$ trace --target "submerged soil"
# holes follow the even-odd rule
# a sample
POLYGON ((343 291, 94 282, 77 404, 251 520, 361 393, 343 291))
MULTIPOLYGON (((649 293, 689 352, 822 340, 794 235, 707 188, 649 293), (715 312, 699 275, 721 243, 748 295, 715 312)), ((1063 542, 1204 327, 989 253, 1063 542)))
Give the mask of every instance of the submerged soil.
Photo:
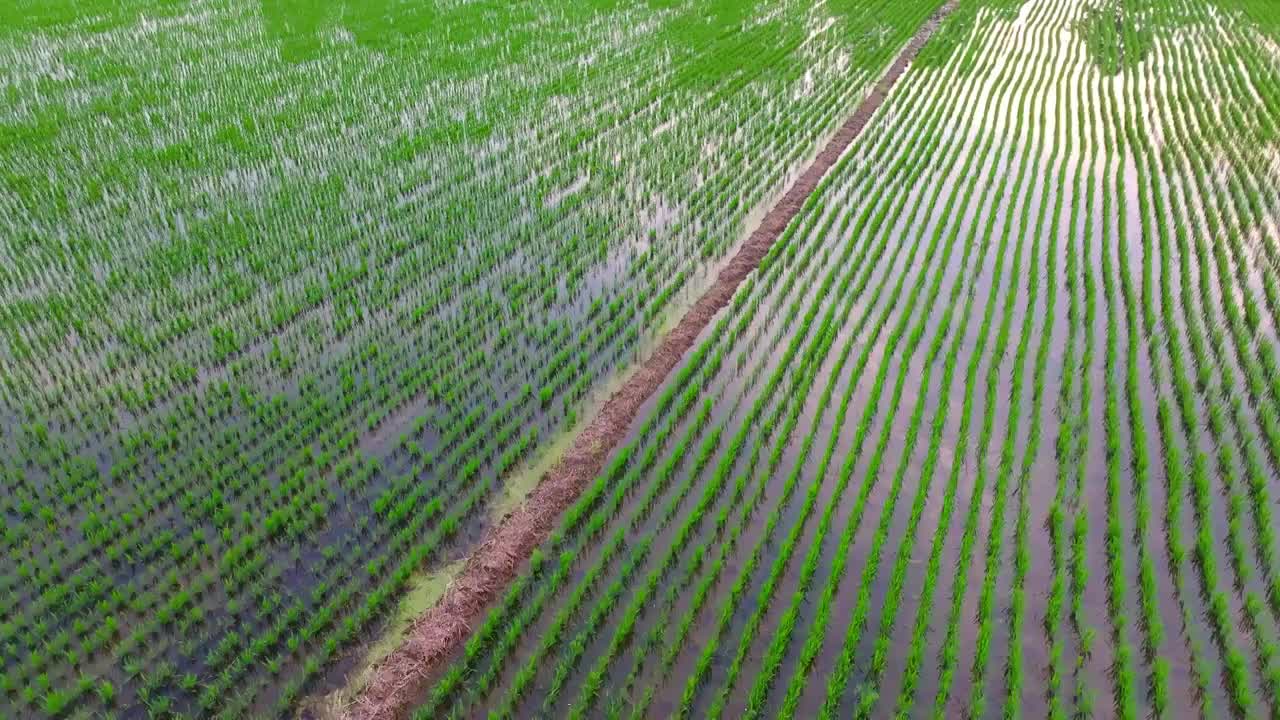
POLYGON ((393 720, 406 717, 426 688, 431 677, 469 635, 471 626, 515 577, 520 567, 556 526, 560 517, 604 466, 609 454, 623 441, 634 418, 721 309, 728 305, 742 281, 756 268, 831 167, 866 126, 891 89, 946 15, 954 9, 957 0, 949 0, 920 28, 854 112, 756 228, 711 285, 644 362, 609 399, 555 465, 542 478, 526 502, 492 528, 437 604, 412 623, 402 644, 371 670, 369 680, 342 715, 349 720, 393 720))

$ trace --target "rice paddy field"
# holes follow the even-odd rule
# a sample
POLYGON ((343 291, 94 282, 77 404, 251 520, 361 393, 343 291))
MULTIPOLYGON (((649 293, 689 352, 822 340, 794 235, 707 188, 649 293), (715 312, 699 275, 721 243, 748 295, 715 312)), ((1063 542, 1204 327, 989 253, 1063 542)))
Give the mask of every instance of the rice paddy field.
POLYGON ((391 718, 1280 717, 1280 524, 1280 7, 1269 0, 372 0, 8 0, 0 19, 0 715, 15 718, 391 718), (391 705, 365 693, 369 673, 425 626, 412 620, 441 599, 582 445, 705 296, 721 290, 726 302, 633 410, 576 490, 463 625, 466 635, 422 661, 409 701, 391 705), (802 202, 790 202, 820 154, 853 116, 859 129, 802 202), (779 205, 787 219, 740 285, 723 283, 779 205))

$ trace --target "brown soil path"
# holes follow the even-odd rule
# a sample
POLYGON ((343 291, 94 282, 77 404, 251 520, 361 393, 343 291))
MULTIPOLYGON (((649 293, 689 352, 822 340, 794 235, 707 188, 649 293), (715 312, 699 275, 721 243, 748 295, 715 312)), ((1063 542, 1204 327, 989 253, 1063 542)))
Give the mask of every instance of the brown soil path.
POLYGON ((717 313, 729 303, 739 285, 759 264, 827 172, 862 131, 904 71, 958 0, 948 0, 915 34, 875 86, 798 179, 770 211, 714 281, 651 355, 605 403, 596 417, 583 430, 559 461, 544 475, 525 503, 488 532, 439 602, 414 622, 401 645, 373 669, 370 679, 343 714, 344 720, 400 720, 408 716, 427 688, 429 679, 468 638, 471 626, 514 579, 522 564, 556 527, 560 517, 602 469, 608 457, 625 436, 640 408, 656 391, 717 313))

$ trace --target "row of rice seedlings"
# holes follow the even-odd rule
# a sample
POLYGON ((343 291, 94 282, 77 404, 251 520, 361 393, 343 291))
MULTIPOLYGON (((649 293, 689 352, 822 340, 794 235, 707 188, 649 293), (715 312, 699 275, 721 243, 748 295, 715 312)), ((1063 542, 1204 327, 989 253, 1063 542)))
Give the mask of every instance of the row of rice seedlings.
MULTIPOLYGON (((906 570, 914 552, 918 529, 934 474, 940 459, 939 452, 947 414, 938 408, 933 419, 929 446, 920 473, 916 492, 904 531, 907 540, 900 543, 893 567, 867 673, 862 682, 864 689, 855 710, 859 718, 873 715, 880 696, 879 687, 887 666, 891 640, 904 587, 906 570)), ((913 416, 902 458, 895 474, 894 493, 885 507, 869 553, 879 556, 887 539, 896 493, 910 465, 910 458, 923 416, 924 405, 922 401, 913 416)), ((961 324, 945 357, 942 382, 938 391, 942 403, 948 398, 976 296, 973 286, 967 290, 961 324)), ((990 250, 995 208, 991 206, 975 266, 967 269, 976 282, 986 261, 986 253, 990 250)), ((945 335, 938 334, 920 380, 922 387, 928 387, 937 353, 941 351, 945 335)), ((984 190, 993 184, 996 168, 1007 166, 1017 146, 1016 142, 1005 145, 1005 160, 996 159, 985 182, 984 190)), ((871 578, 865 572, 855 617, 861 620, 865 615, 871 578)), ((1002 266, 1008 238, 1006 233, 994 263, 1002 266)), ((954 307, 964 286, 957 282, 947 307, 954 307)), ((1021 138, 1022 112, 1026 109, 1023 101, 1012 137, 1021 138)), ((1004 189, 1008 175, 1002 174, 1000 189, 988 197, 1005 199, 1004 189)), ((990 313, 984 310, 984 325, 979 343, 984 344, 989 325, 990 313)), ((1023 175, 1024 155, 1012 195, 1017 198, 1023 175)), ((971 185, 960 204, 962 209, 970 206, 971 185)), ((961 233, 961 223, 955 222, 951 234, 961 233)), ((965 232, 976 233, 977 228, 970 228, 965 232)), ((944 314, 943 327, 950 318, 944 314)), ((962 260, 961 273, 967 272, 962 260)))
MULTIPOLYGON (((776 462, 778 458, 778 453, 777 451, 771 456, 773 457, 773 461, 776 462)), ((790 424, 794 424, 794 419, 792 419, 788 425, 789 428, 790 426, 790 424)), ((687 626, 687 620, 686 623, 682 624, 682 626, 687 626)), ((847 224, 847 219, 846 222, 847 224)), ((648 696, 651 697, 653 696, 648 696)))
MULTIPOLYGON (((729 528, 728 507, 723 508, 716 516, 713 535, 719 538, 727 528, 730 534, 727 541, 721 543, 718 557, 709 564, 710 574, 700 582, 696 599, 680 624, 676 639, 664 652, 660 676, 665 678, 681 645, 681 640, 691 628, 693 615, 705 599, 726 558, 734 548, 752 512, 762 498, 766 483, 758 484, 751 497, 739 505, 750 482, 761 477, 759 461, 763 453, 766 435, 756 435, 748 461, 748 475, 738 475, 729 502, 741 511, 733 525, 729 528)), ((718 488, 734 467, 734 461, 742 445, 784 378, 784 369, 792 368, 792 387, 817 369, 820 353, 804 352, 799 367, 790 362, 800 348, 795 338, 776 368, 762 395, 758 396, 731 447, 738 449, 717 465, 714 488, 718 488)), ((579 694, 581 704, 575 703, 571 712, 576 716, 589 709, 600 680, 600 664, 588 678, 579 694)), ((786 394, 760 426, 771 429, 784 427, 779 419, 785 410, 800 398, 793 394, 786 394)), ((707 565, 696 552, 684 580, 669 587, 666 604, 668 610, 678 590, 685 589, 695 573, 707 565)), ((661 642, 664 625, 655 624, 643 643, 641 654, 645 653, 661 642)), ((622 691, 625 695, 634 687, 637 673, 643 669, 638 655, 622 691)), ((821 230, 814 232, 811 226, 799 231, 805 238, 822 237, 836 216, 832 213, 821 230)), ((653 698, 651 685, 639 703, 633 705, 633 715, 641 716, 653 698)), ((781 456, 777 450, 790 437, 790 429, 786 435, 779 437, 770 456, 769 467, 775 467, 781 456)), ((829 345, 834 336, 830 331, 821 331, 812 342, 829 345)), ((715 493, 709 488, 704 494, 699 506, 706 505, 704 512, 709 512, 715 493)), ((796 275, 794 271, 787 276, 784 292, 774 294, 779 299, 787 297, 796 275)), ((815 314, 812 310, 806 317, 798 338, 806 337, 815 314)), ((763 363, 756 365, 746 387, 750 388, 766 367, 763 363)), ((620 716, 622 705, 616 700, 608 705, 609 716, 620 716)), ((798 316, 802 298, 795 298, 789 317, 798 316)), ((775 345, 789 328, 781 325, 773 341, 775 345)), ((819 246, 814 242, 805 253, 809 258, 819 246)), ((819 215, 810 215, 810 225, 819 215)), ((677 542, 672 545, 673 551, 681 544, 677 542)), ((794 428, 794 420, 786 427, 794 428)), ((829 255, 824 251, 824 262, 829 255)), ((705 547, 705 542, 695 547, 705 547)))
MULTIPOLYGON (((882 183, 880 190, 881 196, 887 199, 892 198, 897 190, 911 186, 913 178, 918 177, 920 172, 926 166, 918 158, 930 156, 929 148, 935 147, 938 138, 933 129, 937 117, 935 114, 933 123, 915 134, 911 143, 906 149, 907 153, 915 154, 912 162, 909 166, 900 160, 898 167, 904 167, 910 171, 910 175, 896 175, 890 183, 882 183), (927 139, 928 143, 924 149, 915 149, 921 139, 927 139)), ((909 192, 897 192, 897 201, 893 203, 885 203, 875 215, 871 215, 872 206, 867 206, 855 225, 855 234, 867 233, 869 237, 874 237, 899 224, 909 192), (886 214, 891 213, 886 226, 886 214)), ((849 396, 870 359, 870 351, 865 347, 849 383, 849 389, 837 414, 838 421, 832 426, 832 436, 816 472, 816 477, 825 478, 827 468, 830 462, 847 407, 849 396)), ((723 711, 725 701, 729 690, 732 686, 734 668, 740 666, 743 654, 750 645, 750 632, 744 632, 735 666, 731 667, 729 676, 709 711, 713 715, 723 711)), ((811 550, 806 559, 804 573, 811 576, 816 569, 817 559, 817 549, 821 547, 821 538, 824 533, 823 528, 829 525, 836 503, 829 504, 823 515, 825 520, 820 527, 818 539, 810 541, 811 550)), ((852 472, 852 462, 847 462, 844 466, 836 487, 834 498, 840 498, 852 472)), ((753 614, 748 626, 748 630, 758 625, 763 617, 763 612, 769 605, 764 602, 756 602, 757 612, 753 614)), ((748 712, 756 712, 760 711, 759 702, 764 699, 756 693, 755 702, 748 707, 748 712)), ((911 211, 910 218, 914 218, 919 214, 921 208, 918 198, 911 211)), ((781 660, 778 650, 773 650, 769 656, 775 664, 781 660)), ((789 538, 798 538, 798 533, 803 524, 798 524, 789 538)), ((827 405, 829 389, 820 401, 823 408, 827 405)), ((881 327, 888 314, 882 316, 875 328, 881 327)), ((775 634, 775 638, 788 638, 790 633, 775 634)), ((894 343, 901 334, 900 329, 898 334, 890 338, 890 342, 894 343)), ((895 288, 895 296, 900 290, 903 277, 895 288)), ((865 314, 859 322, 859 329, 866 321, 867 317, 865 314)), ((811 494, 816 496, 818 486, 811 486, 811 494)), ((885 313, 889 312, 894 305, 885 305, 885 313)), ((801 468, 797 466, 793 471, 793 475, 798 475, 801 468)), ((793 611, 783 618, 784 624, 788 617, 794 617, 793 611)), ((896 267, 896 260, 891 260, 888 267, 896 267)), ((841 366, 848 351, 842 353, 841 366)), ((767 673, 756 676, 758 678, 769 677, 767 673)), ((914 256, 916 246, 913 244, 911 252, 914 256)), ((812 439, 817 428, 808 437, 812 439)), ((874 300, 869 307, 875 307, 874 300)), ((872 333, 878 333, 878 329, 874 329, 872 333)), ((802 579, 802 587, 806 584, 802 579)), ((906 222, 911 225, 911 219, 906 222)))
MULTIPOLYGON (((1205 596, 1211 599, 1212 614, 1217 616, 1217 627, 1214 634, 1227 665, 1228 674, 1226 681, 1232 693, 1232 702, 1236 712, 1245 712, 1250 701, 1246 675, 1238 660, 1238 652, 1231 647, 1230 635, 1223 635, 1228 626, 1222 625, 1223 613, 1227 611, 1225 599, 1221 594, 1205 592, 1205 596)), ((1206 546, 1209 502, 1204 471, 1207 460, 1202 453, 1196 451, 1193 474, 1193 505, 1200 528, 1197 534, 1197 563, 1200 570, 1202 589, 1216 584, 1213 558, 1206 553, 1212 544, 1206 546)), ((1175 375, 1173 385, 1182 413, 1184 433, 1190 443, 1200 436, 1195 411, 1189 411, 1191 388, 1189 382, 1182 373, 1181 350, 1177 345, 1176 326, 1171 331, 1169 354, 1175 375)), ((1167 443, 1172 443, 1168 408, 1164 405, 1161 416, 1161 429, 1167 443)), ((1228 532, 1237 551, 1241 546, 1238 537, 1238 521, 1232 519, 1228 532)))
MULTIPOLYGON (((1112 88, 1104 82, 1099 89, 1101 105, 1097 115, 1104 154, 1103 185, 1111 182, 1116 191, 1102 193, 1103 236, 1106 240, 1102 247, 1104 299, 1107 304, 1106 381, 1107 512, 1108 604, 1115 647, 1113 687, 1116 711, 1125 717, 1136 717, 1143 700, 1142 689, 1137 686, 1135 649, 1128 639, 1128 633, 1145 632, 1145 640, 1140 640, 1153 654, 1158 645, 1144 614, 1142 626, 1136 632, 1130 628, 1130 618, 1125 612, 1125 592, 1132 576, 1125 565, 1120 482, 1122 463, 1121 389, 1116 380, 1121 322, 1127 329, 1125 380, 1131 460, 1130 467, 1133 476, 1135 528, 1131 536, 1138 549, 1139 573, 1150 560, 1145 545, 1146 518, 1148 513, 1147 484, 1149 465, 1146 454, 1147 438, 1142 422, 1142 408, 1137 396, 1137 353, 1141 343, 1136 311, 1132 305, 1128 271, 1120 261, 1129 257, 1118 247, 1126 232, 1123 188, 1120 179, 1124 166, 1112 88), (1113 233, 1118 240, 1114 250, 1109 243, 1113 233), (1120 276, 1120 289, 1116 287, 1116 276, 1120 276)), ((1165 529, 1171 545, 1175 544, 1178 525, 1176 518, 1166 518, 1165 529)), ((1168 498, 1178 498, 1178 493, 1174 478, 1169 478, 1168 498)))
MULTIPOLYGON (((1165 320, 1166 346, 1170 363, 1175 400, 1179 406, 1183 430, 1189 448, 1200 436, 1192 387, 1186 375, 1178 328, 1172 314, 1173 302, 1169 288, 1168 246, 1162 195, 1153 191, 1151 200, 1157 218, 1161 248, 1161 303, 1165 320)), ((1139 183, 1146 182, 1153 161, 1150 145, 1140 141, 1146 136, 1139 117, 1133 136, 1139 140, 1137 147, 1147 153, 1139 158, 1138 171, 1139 183)), ((1162 399, 1159 409, 1162 434, 1171 432, 1170 411, 1167 403, 1162 399)), ((1140 193, 1139 198, 1142 209, 1143 234, 1154 234, 1150 225, 1146 193, 1140 193)), ((1239 560, 1240 540, 1236 520, 1232 520, 1229 533, 1234 556, 1239 560)), ((1228 454, 1220 454, 1222 471, 1229 476, 1232 472, 1228 454)), ((1147 345, 1155 363, 1155 342, 1147 345)), ((1219 446, 1223 453, 1229 453, 1228 448, 1219 446)), ((1213 400, 1205 398, 1211 408, 1213 400)), ((1161 702, 1162 698, 1156 697, 1156 703, 1161 702)))
MULTIPOLYGON (((659 413, 651 416, 641 434, 643 440, 653 443, 635 467, 627 468, 636 446, 622 450, 610 466, 567 513, 562 529, 552 537, 546 555, 542 550, 536 551, 528 573, 520 578, 506 594, 500 607, 490 612, 482 626, 467 644, 463 663, 457 663, 440 679, 418 716, 433 715, 466 678, 465 663, 477 662, 489 643, 496 641, 495 653, 500 657, 511 650, 546 599, 546 593, 558 589, 571 569, 581 543, 599 535, 603 530, 607 517, 617 512, 634 481, 657 462, 656 448, 662 445, 678 423, 694 405, 698 395, 697 391, 710 376, 713 366, 706 363, 708 345, 703 347, 677 376, 677 381, 666 390, 659 400, 659 413), (560 563, 554 575, 537 584, 532 581, 544 571, 542 560, 561 545, 560 563), (614 489, 605 506, 591 510, 611 485, 614 489), (657 419, 670 410, 675 413, 655 430, 657 419), (531 587, 537 587, 537 594, 531 598, 527 595, 531 587), (513 619, 506 621, 518 609, 520 613, 513 619)), ((486 673, 467 687, 472 694, 486 693, 501 666, 495 661, 486 673)))
MULTIPOLYGON (((1022 587, 1029 559, 1022 543, 1026 533, 1029 467, 1038 448, 1043 390, 1043 366, 1038 360, 1033 376, 1030 410, 1031 416, 1022 459, 1015 471, 1017 424, 1010 422, 1003 442, 993 495, 992 519, 987 545, 986 572, 978 604, 978 625, 968 705, 970 714, 978 716, 985 712, 987 685, 986 673, 992 641, 994 593, 998 580, 1004 536, 1006 490, 1011 474, 1017 473, 1018 516, 1015 524, 1014 571, 1009 603, 1009 652, 1004 669, 1009 691, 1004 709, 1007 718, 1011 708, 1021 707, 1020 652, 1025 599, 1022 587)), ((1040 286, 1039 268, 1027 274, 1026 303, 1011 372, 1009 398, 1010 413, 1021 412, 1021 400, 1024 387, 1024 369, 1033 331, 1040 286)), ((1026 62, 1032 84, 1029 90, 1033 98, 1046 98, 1048 78, 1042 74, 1046 60, 1050 67, 1058 67, 1062 49, 1060 43, 1052 43, 1052 52, 1048 50, 1043 28, 1057 23, 1067 8, 1059 6, 1045 8, 1046 17, 1039 23, 1035 13, 1027 19, 1028 26, 1037 27, 1035 44, 1042 48, 1026 62)), ((1033 178, 1039 175, 1045 137, 1045 116, 1043 108, 1035 119, 1027 147, 1032 157, 1030 173, 1033 178)), ((1043 344, 1052 334, 1055 248, 1050 248, 1046 265, 1050 293, 1041 330, 1043 344)), ((1042 258, 1041 240, 1044 235, 1044 214, 1050 205, 1042 195, 1032 234, 1030 258, 1042 258)), ((1020 246, 1029 228, 1031 204, 1035 192, 1034 181, 1029 187, 1018 218, 1016 233, 1020 246)), ((1019 284, 1020 262, 1015 262, 1011 283, 1019 284)), ((1025 153, 1018 173, 1026 172, 1025 153)), ((1051 173, 1044 174, 1046 184, 1051 173)))
MULTIPOLYGON (((825 536, 852 474, 853 463, 847 459, 837 481, 832 500, 826 507, 815 536, 808 540, 811 549, 806 555, 797 589, 789 606, 779 621, 780 625, 756 675, 756 680, 747 699, 746 716, 753 717, 763 713, 769 687, 778 670, 798 617, 799 606, 816 572, 825 536)), ((753 636, 762 623, 764 611, 770 607, 769 595, 764 594, 777 582, 772 574, 762 590, 754 612, 742 634, 738 652, 721 689, 708 712, 710 716, 717 717, 723 710, 753 636)), ((870 354, 865 349, 836 418, 826 449, 815 471, 816 477, 824 479, 843 426, 848 402, 870 354)), ((904 309, 902 319, 887 341, 886 358, 890 357, 900 340, 916 299, 917 284, 904 309)), ((922 337, 923 316, 910 335, 905 357, 910 358, 922 337)), ((897 409, 905 377, 906 366, 904 361, 889 407, 897 409)), ((882 365, 872 392, 873 400, 868 409, 873 407, 884 385, 886 361, 882 365)), ((797 521, 784 549, 788 557, 791 545, 800 537, 804 523, 797 521)), ((931 305, 940 287, 942 275, 939 271, 930 287, 930 297, 926 299, 926 305, 931 305)), ((862 444, 855 440, 855 450, 848 458, 856 460, 862 444)), ((825 392, 818 413, 824 412, 829 397, 825 392)), ((812 496, 817 497, 820 485, 814 483, 809 491, 812 496)), ((883 436, 875 458, 881 457, 884 443, 883 436)), ((792 472, 798 476, 802 468, 798 464, 792 472)), ((944 251, 942 263, 945 268, 948 254, 944 251)), ((893 410, 886 417, 886 423, 891 422, 893 410)), ((872 483, 867 482, 860 500, 872 483)), ((926 252, 926 264, 930 261, 931 253, 926 252)), ((931 250, 937 239, 936 234, 930 245, 931 250)), ((816 427, 806 440, 816 435, 816 427)), ((923 282, 923 272, 917 282, 923 282)))
MULTIPOLYGON (((1056 239, 1066 196, 1070 195, 1071 201, 1065 248, 1064 286, 1067 293, 1067 336, 1064 347, 1057 408, 1059 427, 1055 447, 1055 494, 1049 508, 1046 526, 1051 545, 1053 574, 1042 622, 1049 649, 1046 696, 1048 705, 1047 714, 1054 720, 1063 720, 1071 714, 1072 701, 1068 697, 1066 661, 1070 650, 1064 625, 1083 626, 1081 602, 1082 588, 1077 586, 1072 565, 1071 532, 1068 526, 1068 514, 1073 506, 1077 517, 1085 510, 1081 506, 1078 481, 1088 435, 1089 375, 1091 352, 1089 339, 1077 357, 1077 345, 1080 334, 1089 335, 1093 317, 1092 306, 1081 313, 1078 289, 1082 278, 1089 282, 1090 274, 1081 272, 1081 248, 1077 246, 1081 176, 1085 159, 1084 148, 1077 149, 1076 135, 1084 136, 1083 112, 1079 108, 1074 114, 1063 109, 1057 120, 1065 126, 1062 131, 1063 157, 1056 183, 1059 190, 1053 212, 1053 232, 1056 239), (1075 170, 1068 185, 1067 168, 1073 163, 1075 170), (1073 392, 1079 377, 1079 395, 1073 392)), ((1066 82, 1058 86, 1057 103, 1063 108, 1068 91, 1081 96, 1085 74, 1078 63, 1066 82)))
MULTIPOLYGON (((567 644, 556 642, 554 629, 562 626, 573 615, 574 609, 572 602, 561 607, 552 626, 551 641, 545 644, 548 650, 558 644, 565 645, 556 666, 555 675, 550 686, 542 695, 542 712, 549 712, 578 660, 585 650, 588 638, 593 635, 601 621, 613 608, 623 587, 631 584, 631 568, 624 568, 603 596, 597 599, 585 624, 567 644)), ((708 465, 721 440, 723 425, 714 425, 703 440, 691 466, 681 473, 686 477, 678 486, 670 487, 670 478, 684 454, 682 446, 678 444, 659 469, 656 481, 649 488, 655 500, 643 503, 646 508, 656 504, 656 496, 669 486, 671 491, 658 518, 656 527, 660 529, 670 524, 674 519, 682 501, 692 489, 697 477, 708 465)), ((517 674, 517 681, 509 689, 505 699, 496 714, 503 717, 512 715, 520 696, 520 680, 526 677, 532 679, 536 673, 541 657, 535 652, 517 674)), ((648 535, 638 542, 647 548, 653 539, 648 535)), ((705 402, 706 414, 710 415, 711 398, 705 402)), ((695 422, 695 427, 705 424, 700 416, 695 422)), ((598 564, 592 567, 592 573, 602 566, 598 564)), ((637 573, 643 568, 635 567, 637 573)))
MULTIPOLYGON (((1095 689, 1089 686, 1085 669, 1092 654, 1097 631, 1086 615, 1084 599, 1089 580, 1088 542, 1090 535, 1089 509, 1083 494, 1088 478, 1089 441, 1092 434, 1089 420, 1094 407, 1093 369, 1097 336, 1097 282, 1094 257, 1096 251, 1104 249, 1093 242, 1093 211, 1099 175, 1094 171, 1101 148, 1092 131, 1092 112, 1083 103, 1077 111, 1082 147, 1074 187, 1070 234, 1074 240, 1079 217, 1083 216, 1081 239, 1083 288, 1085 340, 1078 367, 1081 376, 1080 411, 1072 434, 1076 438, 1074 479, 1072 501, 1075 507, 1070 532, 1071 627, 1078 647, 1074 670, 1076 681, 1073 691, 1077 715, 1092 715, 1096 699, 1095 689), (1084 199, 1083 204, 1076 201, 1081 195, 1084 199)), ((1086 89, 1092 81, 1088 72, 1081 74, 1075 90, 1080 98, 1088 97, 1086 89)), ((1072 272, 1068 271, 1068 288, 1073 287, 1072 272)))

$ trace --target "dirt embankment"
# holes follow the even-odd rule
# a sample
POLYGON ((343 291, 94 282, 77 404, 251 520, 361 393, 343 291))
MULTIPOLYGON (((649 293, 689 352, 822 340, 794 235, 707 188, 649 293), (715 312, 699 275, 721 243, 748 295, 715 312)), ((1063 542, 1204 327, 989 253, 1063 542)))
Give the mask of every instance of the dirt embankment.
POLYGON ((886 98, 890 89, 958 0, 949 0, 920 28, 872 90, 794 184, 764 218, 706 292, 700 297, 651 355, 606 402, 561 458, 542 478, 526 502, 489 531, 438 603, 412 624, 402 644, 374 668, 368 682, 342 716, 347 720, 401 720, 409 715, 414 703, 420 700, 433 673, 466 641, 472 625, 515 577, 521 565, 548 536, 563 513, 598 474, 610 454, 624 438, 631 422, 719 311, 729 303, 741 282, 756 268, 830 168, 857 137, 886 98))

